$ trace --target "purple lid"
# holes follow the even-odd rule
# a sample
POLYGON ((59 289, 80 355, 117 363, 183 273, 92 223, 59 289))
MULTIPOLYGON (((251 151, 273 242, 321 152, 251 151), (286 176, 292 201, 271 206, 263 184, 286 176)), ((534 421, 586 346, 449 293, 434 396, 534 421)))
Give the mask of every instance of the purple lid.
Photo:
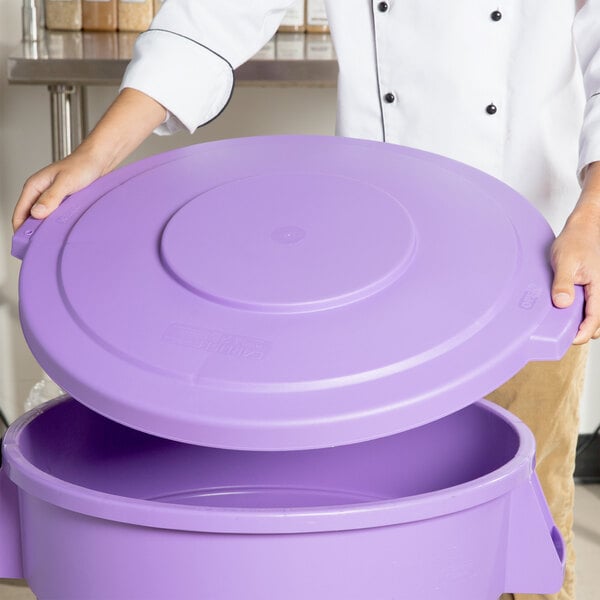
POLYGON ((24 259, 20 283, 21 323, 30 348, 44 369, 80 402, 114 420, 166 438, 216 447, 270 450, 315 448, 356 442, 396 433, 438 419, 475 401, 504 382, 531 359, 559 359, 574 338, 583 311, 580 288, 573 308, 555 309, 550 300, 551 272, 546 255, 554 235, 544 220, 529 203, 504 184, 470 167, 438 156, 394 145, 330 137, 281 136, 230 140, 202 144, 149 158, 114 172, 69 199, 44 222, 29 220, 14 237, 13 253, 24 259))

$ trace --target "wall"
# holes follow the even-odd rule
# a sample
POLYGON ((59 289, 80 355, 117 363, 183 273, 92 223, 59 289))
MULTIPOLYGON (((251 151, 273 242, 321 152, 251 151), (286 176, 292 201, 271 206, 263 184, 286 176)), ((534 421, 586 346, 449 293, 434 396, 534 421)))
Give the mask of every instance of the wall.
MULTIPOLYGON (((10 214, 26 176, 50 162, 49 108, 47 92, 43 86, 7 86, 5 65, 8 52, 20 42, 20 0, 0 0, 0 404, 11 420, 22 412, 23 402, 30 388, 39 377, 40 371, 25 344, 18 324, 17 291, 18 261, 9 257, 10 235, 10 214)), ((130 159, 136 159, 181 145, 222 138, 273 133, 306 133, 333 134, 336 102, 334 89, 270 88, 238 87, 230 104, 221 117, 192 136, 180 134, 171 138, 152 137, 130 159)), ((582 412, 582 431, 590 432, 600 419, 600 344, 596 343, 593 348, 582 412)), ((116 88, 89 88, 90 123, 95 123, 114 97, 116 88)))

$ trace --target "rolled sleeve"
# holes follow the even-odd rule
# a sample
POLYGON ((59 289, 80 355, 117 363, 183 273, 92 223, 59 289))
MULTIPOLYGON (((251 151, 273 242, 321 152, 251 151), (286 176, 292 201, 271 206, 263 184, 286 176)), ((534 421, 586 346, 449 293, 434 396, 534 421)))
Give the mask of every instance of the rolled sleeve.
POLYGON ((167 120, 154 131, 162 135, 174 133, 185 128, 191 133, 220 114, 227 104, 232 94, 234 83, 233 68, 227 60, 193 40, 172 32, 159 30, 149 30, 141 35, 136 43, 132 60, 128 66, 120 88, 133 88, 146 94, 164 106, 168 112, 167 120))
POLYGON ((234 88, 234 70, 258 52, 275 33, 287 9, 295 0, 168 0, 157 14, 148 31, 139 36, 134 48, 134 55, 126 71, 121 88, 134 88, 153 98, 168 110, 168 118, 155 132, 161 134, 170 134, 182 129, 192 132, 198 127, 214 119, 226 106, 234 88))
POLYGON ((573 34, 583 75, 583 80, 587 99, 580 138, 579 158, 577 172, 580 183, 582 183, 586 168, 591 162, 600 161, 600 21, 600 0, 587 0, 581 9, 577 12, 573 27, 573 34))

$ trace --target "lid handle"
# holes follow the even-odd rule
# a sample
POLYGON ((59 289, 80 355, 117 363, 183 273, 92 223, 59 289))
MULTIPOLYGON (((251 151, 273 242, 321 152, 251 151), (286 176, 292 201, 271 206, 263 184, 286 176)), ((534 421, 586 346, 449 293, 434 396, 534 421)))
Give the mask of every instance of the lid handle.
POLYGON ((558 308, 552 305, 544 319, 530 338, 530 360, 559 360, 565 353, 574 340, 583 317, 584 294, 582 286, 575 286, 575 298, 571 306, 564 308, 558 308))
POLYGON ((42 222, 42 220, 36 219, 29 217, 17 230, 14 234, 12 240, 11 253, 13 257, 23 260, 27 250, 30 241, 35 232, 42 222))

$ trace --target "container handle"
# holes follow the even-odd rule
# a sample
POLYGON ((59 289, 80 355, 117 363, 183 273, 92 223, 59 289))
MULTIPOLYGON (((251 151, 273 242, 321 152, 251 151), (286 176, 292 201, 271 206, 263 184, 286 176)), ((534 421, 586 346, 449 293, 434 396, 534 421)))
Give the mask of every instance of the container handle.
POLYGON ((9 578, 20 579, 24 577, 22 565, 21 536, 18 495, 18 488, 8 477, 5 466, 1 466, 0 471, 0 578, 9 578))
POLYGON ((540 594, 552 594, 559 591, 563 583, 565 563, 565 547, 563 539, 553 520, 543 494, 537 475, 533 472, 530 479, 519 486, 511 493, 506 565, 505 593, 540 594))

